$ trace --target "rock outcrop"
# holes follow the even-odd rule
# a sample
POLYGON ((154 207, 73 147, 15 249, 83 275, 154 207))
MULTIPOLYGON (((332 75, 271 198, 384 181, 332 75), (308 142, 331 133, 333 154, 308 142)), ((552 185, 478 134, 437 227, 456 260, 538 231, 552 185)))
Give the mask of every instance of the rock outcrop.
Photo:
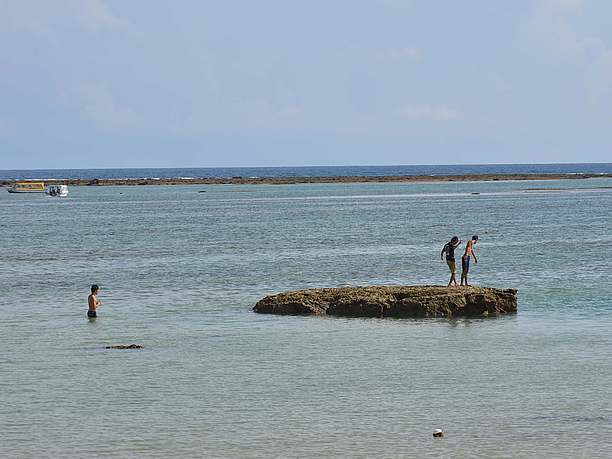
POLYGON ((421 317, 478 317, 502 314, 515 314, 517 310, 517 290, 479 287, 451 288, 436 286, 369 286, 367 287, 350 287, 311 289, 277 294, 263 298, 253 308, 254 312, 287 315, 323 315, 353 317, 391 317, 398 318, 421 317))
POLYGON ((120 345, 113 345, 107 346, 104 348, 109 349, 140 349, 144 348, 144 346, 139 344, 128 344, 126 345, 122 344, 120 345))

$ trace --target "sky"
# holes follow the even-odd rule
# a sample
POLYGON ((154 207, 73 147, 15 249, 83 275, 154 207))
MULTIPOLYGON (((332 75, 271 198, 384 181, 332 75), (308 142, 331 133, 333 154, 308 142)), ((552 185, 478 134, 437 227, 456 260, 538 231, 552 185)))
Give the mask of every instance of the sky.
POLYGON ((0 0, 0 169, 342 165, 599 162, 612 162, 612 2, 605 0, 467 0, 463 1, 421 0, 54 0, 0 0))

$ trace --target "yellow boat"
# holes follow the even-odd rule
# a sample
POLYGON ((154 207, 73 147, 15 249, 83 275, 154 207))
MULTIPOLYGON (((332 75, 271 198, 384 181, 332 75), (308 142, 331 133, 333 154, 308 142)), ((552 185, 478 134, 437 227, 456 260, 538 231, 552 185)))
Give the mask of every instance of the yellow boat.
POLYGON ((12 187, 8 189, 8 193, 41 193, 45 192, 45 187, 44 182, 16 182, 12 187))

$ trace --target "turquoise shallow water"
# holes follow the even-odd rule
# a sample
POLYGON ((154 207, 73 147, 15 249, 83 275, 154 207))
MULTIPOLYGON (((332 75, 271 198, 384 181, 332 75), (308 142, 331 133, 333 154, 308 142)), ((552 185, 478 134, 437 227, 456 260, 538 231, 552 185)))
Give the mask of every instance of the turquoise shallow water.
POLYGON ((612 281, 612 191, 610 178, 577 181, 259 186, 124 187, 72 187, 70 198, 0 194, 0 456, 5 457, 372 457, 612 457, 612 281), (465 239, 475 232, 482 237, 476 248, 481 262, 473 268, 473 284, 520 288, 518 316, 483 320, 389 320, 259 316, 249 310, 260 297, 280 291, 317 286, 446 283, 447 267, 438 257, 441 247, 454 233, 465 239), (100 283, 104 305, 95 323, 85 319, 87 289, 92 282, 100 283), (105 351, 105 345, 134 342, 146 345, 143 351, 105 351), (435 427, 447 431, 443 439, 431 438, 435 427))

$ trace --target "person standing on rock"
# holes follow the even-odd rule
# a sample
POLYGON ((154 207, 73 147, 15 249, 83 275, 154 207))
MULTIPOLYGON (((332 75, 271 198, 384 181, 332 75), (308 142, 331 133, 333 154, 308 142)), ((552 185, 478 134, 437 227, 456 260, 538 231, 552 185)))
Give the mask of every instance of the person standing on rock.
POLYGON ((453 236, 451 240, 446 244, 444 246, 441 252, 441 259, 444 259, 444 255, 446 255, 446 261, 449 268, 451 274, 448 286, 449 288, 454 282, 454 286, 457 286, 456 277, 456 265, 454 252, 457 247, 462 243, 457 236, 453 236))
POLYGON ((89 318, 93 318, 97 317, 97 309, 101 307, 102 303, 97 297, 99 290, 99 286, 95 284, 91 286, 91 293, 88 297, 88 310, 87 315, 89 318))
POLYGON ((471 286, 468 282, 468 275, 470 263, 470 258, 473 256, 475 262, 477 265, 478 261, 476 255, 474 251, 474 246, 478 241, 478 236, 474 235, 468 243, 467 243, 465 251, 462 257, 462 267, 461 282, 461 286, 471 286))

